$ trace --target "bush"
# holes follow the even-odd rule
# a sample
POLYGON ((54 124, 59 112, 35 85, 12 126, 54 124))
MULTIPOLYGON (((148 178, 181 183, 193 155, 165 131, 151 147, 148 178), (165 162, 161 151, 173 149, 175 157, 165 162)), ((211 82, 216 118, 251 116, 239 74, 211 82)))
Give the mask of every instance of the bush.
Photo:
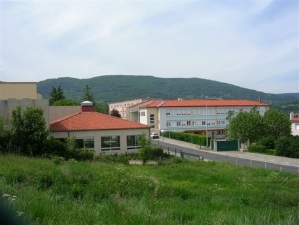
POLYGON ((248 149, 249 153, 250 152, 265 153, 266 151, 266 147, 260 144, 251 144, 248 149))
MULTIPOLYGON (((176 132, 168 131, 167 131, 162 133, 162 136, 167 137, 174 139, 191 143, 199 145, 206 146, 206 136, 204 135, 193 134, 189 133, 176 132)), ((211 137, 208 137, 208 142, 210 142, 211 137)))
POLYGON ((79 161, 83 161, 92 160, 94 159, 94 150, 92 149, 83 148, 81 149, 77 149, 74 151, 72 151, 71 158, 75 159, 79 161))
POLYGON ((299 158, 299 137, 282 137, 278 139, 275 144, 275 149, 277 153, 277 155, 282 156, 290 157, 295 158, 299 158))
POLYGON ((47 139, 44 144, 45 152, 45 154, 55 156, 65 157, 67 156, 66 147, 64 143, 59 140, 56 139, 52 137, 51 137, 47 139))
POLYGON ((260 139, 258 143, 264 146, 265 146, 266 149, 274 149, 275 147, 275 141, 273 137, 265 137, 261 139, 260 139))

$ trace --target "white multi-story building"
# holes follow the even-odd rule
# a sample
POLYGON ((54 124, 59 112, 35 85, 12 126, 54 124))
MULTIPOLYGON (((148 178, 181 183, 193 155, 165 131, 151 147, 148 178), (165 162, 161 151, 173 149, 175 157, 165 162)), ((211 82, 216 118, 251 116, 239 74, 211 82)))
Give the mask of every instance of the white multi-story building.
MULTIPOLYGON (((261 102, 261 100, 257 101, 241 100, 167 100, 165 101, 152 101, 138 109, 139 122, 150 126, 159 131, 181 131, 202 134, 207 134, 212 137, 217 138, 223 138, 225 135, 225 128, 228 123, 227 119, 228 115, 235 115, 241 111, 248 112, 254 107, 256 107, 260 114, 264 115, 269 106, 261 102)), ((132 115, 132 119, 137 116, 132 115)), ((134 106, 135 110, 138 106, 134 106)), ((137 112, 130 112, 133 114, 137 112)))

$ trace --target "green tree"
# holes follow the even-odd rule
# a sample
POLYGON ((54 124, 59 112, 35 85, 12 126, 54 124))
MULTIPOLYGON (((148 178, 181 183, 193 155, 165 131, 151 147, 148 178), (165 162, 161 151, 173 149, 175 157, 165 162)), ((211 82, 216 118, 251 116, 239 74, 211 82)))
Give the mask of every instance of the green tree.
POLYGON ((110 114, 112 116, 116 117, 121 118, 121 115, 117 109, 113 109, 110 114))
POLYGON ((84 89, 84 92, 82 98, 83 101, 89 101, 94 103, 92 104, 95 104, 93 94, 91 89, 87 84, 84 89))
POLYGON ((277 139, 280 137, 285 136, 290 136, 291 134, 291 123, 289 117, 283 112, 279 110, 275 109, 269 109, 265 114, 263 118, 264 118, 265 124, 265 128, 266 134, 267 136, 271 136, 272 138, 277 139))
POLYGON ((44 144, 49 134, 43 114, 43 110, 40 108, 29 106, 23 113, 21 107, 17 107, 12 113, 11 123, 12 135, 12 142, 16 152, 27 155, 36 155, 44 153, 44 144))
POLYGON ((259 113, 254 107, 250 112, 242 112, 238 113, 236 117, 232 118, 229 124, 227 130, 228 136, 230 139, 237 140, 241 140, 239 141, 244 142, 248 141, 250 145, 250 143, 257 141, 264 135, 264 122, 262 117, 259 113))
POLYGON ((11 138, 10 130, 9 129, 6 121, 0 116, 0 152, 8 152, 10 150, 11 138))
POLYGON ((24 123, 22 113, 22 108, 19 106, 12 111, 12 112, 10 124, 11 126, 11 139, 13 144, 12 145, 12 150, 17 153, 22 153, 26 151, 26 146, 27 146, 26 142, 26 138, 24 130, 24 123))
POLYGON ((64 100, 65 98, 63 90, 60 85, 59 85, 57 89, 54 87, 52 87, 52 89, 50 93, 50 97, 49 101, 50 105, 53 105, 53 103, 60 100, 64 100))
POLYGON ((109 114, 109 105, 106 103, 97 103, 96 102, 95 107, 96 112, 104 113, 105 114, 109 114))
POLYGON ((62 99, 64 100, 59 100, 54 102, 52 105, 53 106, 76 106, 80 105, 79 103, 73 100, 69 99, 62 99))

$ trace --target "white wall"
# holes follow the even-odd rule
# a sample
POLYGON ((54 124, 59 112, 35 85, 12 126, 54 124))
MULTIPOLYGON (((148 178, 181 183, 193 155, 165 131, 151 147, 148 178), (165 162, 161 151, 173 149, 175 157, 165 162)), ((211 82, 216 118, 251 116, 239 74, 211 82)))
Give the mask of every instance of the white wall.
POLYGON ((293 136, 299 136, 299 121, 297 122, 292 122, 291 127, 291 131, 293 136))
POLYGON ((80 131, 58 132, 52 132, 49 134, 55 138, 61 138, 78 137, 82 138, 86 137, 92 137, 94 140, 94 145, 95 155, 98 155, 102 153, 107 154, 116 154, 114 153, 122 154, 134 152, 138 152, 140 150, 127 150, 127 136, 130 135, 141 135, 143 132, 148 139, 149 139, 149 129, 128 129, 124 130, 109 130, 87 131, 80 131), (101 151, 101 137, 103 137, 104 136, 120 136, 120 150, 106 151, 101 151))

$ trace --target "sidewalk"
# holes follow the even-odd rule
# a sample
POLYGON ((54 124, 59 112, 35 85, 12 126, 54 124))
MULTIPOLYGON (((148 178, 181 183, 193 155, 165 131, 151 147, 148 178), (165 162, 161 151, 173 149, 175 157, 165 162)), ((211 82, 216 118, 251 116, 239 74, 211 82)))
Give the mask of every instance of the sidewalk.
POLYGON ((269 163, 273 163, 291 166, 298 167, 299 169, 299 159, 283 157, 279 156, 266 155, 264 154, 246 152, 238 151, 226 151, 218 152, 214 150, 212 150, 198 149, 195 144, 190 143, 176 140, 163 137, 160 137, 159 141, 184 147, 196 150, 204 151, 220 155, 232 156, 235 157, 247 159, 256 160, 269 163))

